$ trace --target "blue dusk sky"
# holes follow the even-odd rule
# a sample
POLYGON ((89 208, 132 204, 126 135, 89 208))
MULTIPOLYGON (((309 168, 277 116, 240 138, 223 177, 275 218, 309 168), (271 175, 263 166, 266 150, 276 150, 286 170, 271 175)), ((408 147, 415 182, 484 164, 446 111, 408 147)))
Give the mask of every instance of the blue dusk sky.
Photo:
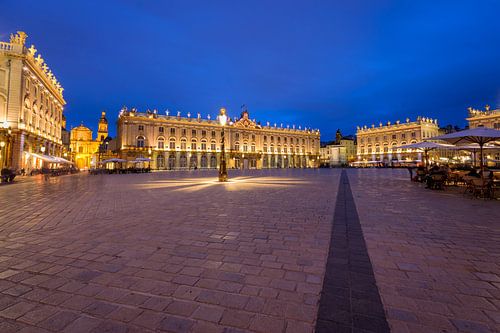
MULTIPOLYGON (((365 0, 334 1, 294 0, 260 1, 231 0, 223 1, 154 1, 110 0, 62 1, 0 0, 0 40, 7 40, 10 33, 21 30, 29 34, 28 43, 36 46, 64 87, 68 125, 84 124, 95 130, 101 110, 106 110, 111 124, 115 122, 121 106, 165 110, 215 115, 221 106, 226 106, 230 116, 239 116, 241 104, 247 105, 251 117, 264 122, 302 125, 321 129, 323 141, 332 139, 338 127, 346 134, 355 134, 356 126, 422 116, 438 118, 441 125, 452 124, 464 126, 468 106, 482 108, 487 104, 496 107, 500 105, 500 0, 447 1, 365 0)), ((111 134, 117 132, 113 124, 111 134)))

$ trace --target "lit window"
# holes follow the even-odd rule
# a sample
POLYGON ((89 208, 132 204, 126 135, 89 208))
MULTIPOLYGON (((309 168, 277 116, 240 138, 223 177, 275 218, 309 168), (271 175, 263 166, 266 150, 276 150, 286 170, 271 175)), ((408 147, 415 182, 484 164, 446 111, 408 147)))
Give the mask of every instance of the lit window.
POLYGON ((145 145, 145 138, 143 136, 139 136, 138 138, 137 136, 137 142, 136 146, 140 148, 143 148, 145 145))

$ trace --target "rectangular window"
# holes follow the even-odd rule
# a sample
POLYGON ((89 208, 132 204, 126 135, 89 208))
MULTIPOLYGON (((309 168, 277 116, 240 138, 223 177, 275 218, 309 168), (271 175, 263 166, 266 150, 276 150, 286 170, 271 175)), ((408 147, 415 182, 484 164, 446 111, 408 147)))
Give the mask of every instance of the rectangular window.
POLYGON ((196 137, 197 133, 197 131, 196 130, 192 130, 192 136, 195 137, 196 137))
POLYGON ((392 137, 392 139, 396 139, 396 134, 393 134, 392 137))
POLYGON ((176 129, 174 128, 170 128, 170 133, 171 135, 175 135, 176 131, 176 129))
POLYGON ((186 132, 187 133, 186 129, 182 129, 182 136, 186 136, 186 132))
POLYGON ((164 127, 159 127, 159 131, 160 133, 164 133, 164 127))
POLYGON ((144 130, 144 126, 143 125, 139 125, 138 128, 139 131, 143 131, 144 130))
POLYGON ((206 137, 206 130, 202 130, 202 137, 206 137))
POLYGON ((216 132, 215 131, 211 131, 211 136, 214 137, 216 136, 216 132))

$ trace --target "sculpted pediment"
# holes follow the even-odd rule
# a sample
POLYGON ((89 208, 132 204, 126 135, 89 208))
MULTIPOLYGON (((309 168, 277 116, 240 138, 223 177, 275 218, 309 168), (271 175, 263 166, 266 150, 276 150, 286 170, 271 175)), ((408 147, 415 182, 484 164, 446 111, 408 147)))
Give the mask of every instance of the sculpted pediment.
POLYGON ((260 128, 260 125, 259 125, 254 121, 250 119, 249 119, 247 110, 246 112, 245 110, 241 115, 241 118, 232 125, 235 127, 242 128, 246 128, 253 129, 260 128))

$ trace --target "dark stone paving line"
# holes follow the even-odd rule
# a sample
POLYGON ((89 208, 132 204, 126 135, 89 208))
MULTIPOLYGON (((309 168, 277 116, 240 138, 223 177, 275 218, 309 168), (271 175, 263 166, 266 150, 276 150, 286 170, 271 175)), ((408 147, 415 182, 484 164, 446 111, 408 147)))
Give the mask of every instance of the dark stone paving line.
POLYGON ((390 332, 367 250, 353 197, 346 172, 342 170, 333 222, 332 233, 326 270, 320 302, 316 327, 316 333, 331 332, 341 333, 346 332, 390 332))

